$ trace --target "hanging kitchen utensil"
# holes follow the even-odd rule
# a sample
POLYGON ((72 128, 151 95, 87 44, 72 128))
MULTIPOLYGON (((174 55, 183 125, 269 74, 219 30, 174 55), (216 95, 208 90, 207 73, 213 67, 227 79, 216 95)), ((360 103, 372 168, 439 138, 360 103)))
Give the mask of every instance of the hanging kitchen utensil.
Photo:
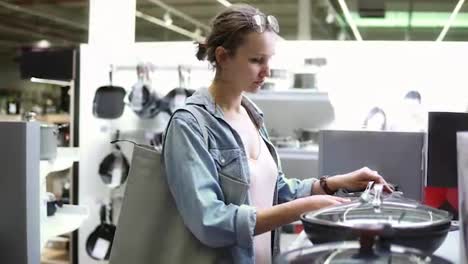
POLYGON ((357 241, 350 242, 328 243, 294 250, 281 254, 275 261, 276 264, 287 264, 291 263, 298 264, 356 264, 360 263, 373 264, 381 263, 404 264, 409 264, 413 263, 418 264, 426 263, 437 264, 450 264, 451 262, 440 257, 424 253, 416 249, 391 244, 392 240, 393 232, 392 228, 388 225, 382 224, 364 224, 352 228, 353 233, 359 238, 359 242, 357 241))
MULTIPOLYGON (((128 160, 122 152, 118 144, 113 144, 113 148, 112 152, 105 157, 102 161, 99 166, 99 174, 104 184, 111 188, 114 188, 119 186, 125 182, 127 178, 130 166, 128 160)), ((117 130, 113 140, 119 140, 119 130, 117 130)))
POLYGON ((354 240, 358 238, 352 229, 357 225, 366 224, 389 224, 394 231, 393 242, 398 245, 405 246, 418 249, 428 254, 432 254, 442 243, 447 235, 451 224, 452 215, 448 212, 423 205, 414 200, 406 199, 396 192, 390 194, 382 193, 382 184, 375 184, 373 189, 365 195, 349 203, 326 208, 301 215, 301 220, 303 223, 305 232, 312 243, 317 244, 350 240, 354 240))
POLYGON ((364 121, 362 126, 364 129, 375 130, 379 130, 383 131, 387 129, 387 120, 386 115, 383 109, 379 107, 373 107, 369 112, 366 117, 364 121))
POLYGON ((146 119, 155 117, 160 111, 159 106, 160 99, 156 93, 152 90, 150 77, 149 74, 150 69, 148 65, 142 64, 137 64, 137 72, 138 80, 132 87, 127 99, 129 105, 136 115, 142 118, 146 119))
POLYGON ((100 223, 95 229, 88 237, 86 241, 86 251, 88 255, 92 258, 96 260, 108 260, 110 256, 111 250, 116 229, 116 227, 113 223, 113 216, 112 218, 113 211, 112 204, 107 206, 103 204, 100 209, 100 223))
MULTIPOLYGON (((55 159, 57 155, 58 137, 58 131, 60 126, 53 124, 49 124, 40 122, 40 160, 51 160, 55 159)), ((36 121, 36 113, 32 112, 27 112, 24 116, 24 120, 28 122, 36 121)))
POLYGON ((113 67, 111 64, 111 68, 109 72, 109 80, 110 84, 105 86, 101 86, 96 90, 93 102, 93 115, 99 118, 108 119, 114 119, 118 118, 123 114, 124 106, 124 100, 126 93, 125 89, 119 86, 114 86, 112 82, 113 82, 113 67))
POLYGON ((179 83, 179 87, 173 89, 163 98, 163 102, 160 106, 160 110, 172 115, 173 112, 179 108, 183 107, 185 104, 185 100, 192 95, 196 91, 189 89, 190 85, 190 75, 191 73, 190 68, 179 65, 178 67, 179 83))

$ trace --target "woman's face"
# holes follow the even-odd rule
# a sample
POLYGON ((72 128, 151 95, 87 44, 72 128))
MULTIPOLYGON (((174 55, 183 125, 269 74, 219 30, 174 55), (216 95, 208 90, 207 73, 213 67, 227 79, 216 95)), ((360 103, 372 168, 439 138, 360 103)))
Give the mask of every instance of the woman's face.
POLYGON ((275 52, 275 45, 277 36, 274 32, 266 31, 263 33, 251 32, 246 37, 244 42, 237 50, 233 56, 227 56, 221 65, 223 77, 230 82, 241 91, 254 92, 258 91, 264 81, 270 74, 270 70, 269 63, 271 58, 275 52))

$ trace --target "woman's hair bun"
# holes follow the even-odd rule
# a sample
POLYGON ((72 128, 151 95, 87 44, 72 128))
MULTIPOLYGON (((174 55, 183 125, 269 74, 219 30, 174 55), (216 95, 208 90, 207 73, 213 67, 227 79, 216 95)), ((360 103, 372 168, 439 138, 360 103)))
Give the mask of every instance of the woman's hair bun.
POLYGON ((205 59, 207 55, 207 45, 203 43, 198 43, 198 50, 196 54, 197 59, 201 61, 205 60, 205 59))

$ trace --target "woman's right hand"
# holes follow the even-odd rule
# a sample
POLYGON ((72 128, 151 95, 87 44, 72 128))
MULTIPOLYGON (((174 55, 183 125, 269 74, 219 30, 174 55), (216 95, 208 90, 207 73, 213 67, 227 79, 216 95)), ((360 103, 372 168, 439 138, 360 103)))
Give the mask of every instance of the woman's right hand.
POLYGON ((350 199, 328 195, 314 195, 306 197, 303 198, 299 198, 302 200, 304 207, 305 211, 304 212, 316 210, 326 207, 346 203, 351 201, 350 199))

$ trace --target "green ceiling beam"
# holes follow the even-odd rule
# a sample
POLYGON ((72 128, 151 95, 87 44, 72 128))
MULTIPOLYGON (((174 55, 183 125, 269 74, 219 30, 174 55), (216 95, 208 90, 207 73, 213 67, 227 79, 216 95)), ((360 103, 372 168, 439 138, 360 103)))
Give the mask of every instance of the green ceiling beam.
MULTIPOLYGON (((385 18, 362 18, 355 12, 350 12, 355 22, 358 27, 372 27, 387 28, 408 27, 408 12, 392 12, 390 11, 385 13, 385 18)), ((411 27, 416 28, 424 28, 443 27, 447 22, 451 14, 452 13, 446 12, 413 12, 412 16, 412 20, 411 27)), ((451 27, 454 28, 468 28, 468 13, 459 13, 453 23, 451 27)))

